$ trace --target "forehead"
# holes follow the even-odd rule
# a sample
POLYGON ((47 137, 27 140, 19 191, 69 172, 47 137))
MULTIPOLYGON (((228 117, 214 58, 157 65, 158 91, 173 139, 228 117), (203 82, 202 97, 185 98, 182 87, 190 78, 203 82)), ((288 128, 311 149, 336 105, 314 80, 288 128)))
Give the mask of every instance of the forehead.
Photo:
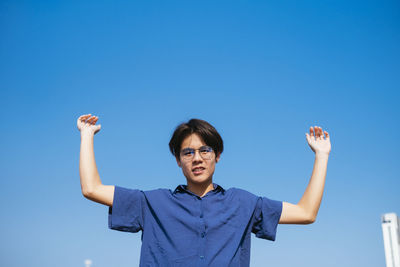
POLYGON ((198 134, 192 134, 188 136, 183 140, 183 141, 181 145, 181 149, 188 148, 198 148, 202 146, 205 146, 206 144, 198 134))

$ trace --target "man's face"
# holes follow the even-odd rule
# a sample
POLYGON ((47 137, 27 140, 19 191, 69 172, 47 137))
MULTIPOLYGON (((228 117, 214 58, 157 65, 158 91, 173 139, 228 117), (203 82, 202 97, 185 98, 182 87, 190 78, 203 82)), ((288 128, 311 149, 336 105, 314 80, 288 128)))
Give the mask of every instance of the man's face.
POLYGON ((202 184, 207 183, 212 181, 212 177, 215 170, 215 165, 219 160, 220 155, 216 156, 213 151, 211 159, 203 159, 197 149, 198 149, 206 145, 199 135, 193 134, 183 140, 181 147, 181 151, 186 148, 191 148, 197 150, 196 151, 192 159, 188 161, 182 159, 177 159, 178 166, 181 167, 184 175, 187 179, 188 184, 202 184))

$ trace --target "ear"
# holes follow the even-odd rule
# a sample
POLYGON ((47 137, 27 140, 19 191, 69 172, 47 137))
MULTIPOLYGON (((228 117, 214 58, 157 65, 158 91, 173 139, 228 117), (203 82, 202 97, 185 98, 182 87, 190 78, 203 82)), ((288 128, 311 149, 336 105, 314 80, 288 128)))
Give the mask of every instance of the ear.
POLYGON ((217 164, 219 162, 221 153, 218 153, 218 154, 215 159, 215 160, 217 164))
POLYGON ((179 167, 181 167, 181 163, 179 158, 177 157, 175 158, 177 163, 179 167))

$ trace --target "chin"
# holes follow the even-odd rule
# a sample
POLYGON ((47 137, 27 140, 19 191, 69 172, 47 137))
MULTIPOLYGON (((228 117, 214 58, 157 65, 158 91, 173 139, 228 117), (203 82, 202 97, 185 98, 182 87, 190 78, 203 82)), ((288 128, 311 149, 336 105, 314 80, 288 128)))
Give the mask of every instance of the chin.
POLYGON ((204 184, 208 183, 212 181, 212 176, 211 178, 209 177, 190 177, 190 179, 188 179, 188 182, 195 184, 204 184))

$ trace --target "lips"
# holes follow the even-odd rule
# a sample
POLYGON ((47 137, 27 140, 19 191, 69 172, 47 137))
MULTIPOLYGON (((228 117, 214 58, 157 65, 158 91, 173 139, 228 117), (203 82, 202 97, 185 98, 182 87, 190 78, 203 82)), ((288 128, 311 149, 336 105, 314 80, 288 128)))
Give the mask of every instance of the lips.
POLYGON ((202 174, 204 172, 205 168, 203 167, 196 167, 192 169, 192 172, 197 175, 198 174, 202 174))

